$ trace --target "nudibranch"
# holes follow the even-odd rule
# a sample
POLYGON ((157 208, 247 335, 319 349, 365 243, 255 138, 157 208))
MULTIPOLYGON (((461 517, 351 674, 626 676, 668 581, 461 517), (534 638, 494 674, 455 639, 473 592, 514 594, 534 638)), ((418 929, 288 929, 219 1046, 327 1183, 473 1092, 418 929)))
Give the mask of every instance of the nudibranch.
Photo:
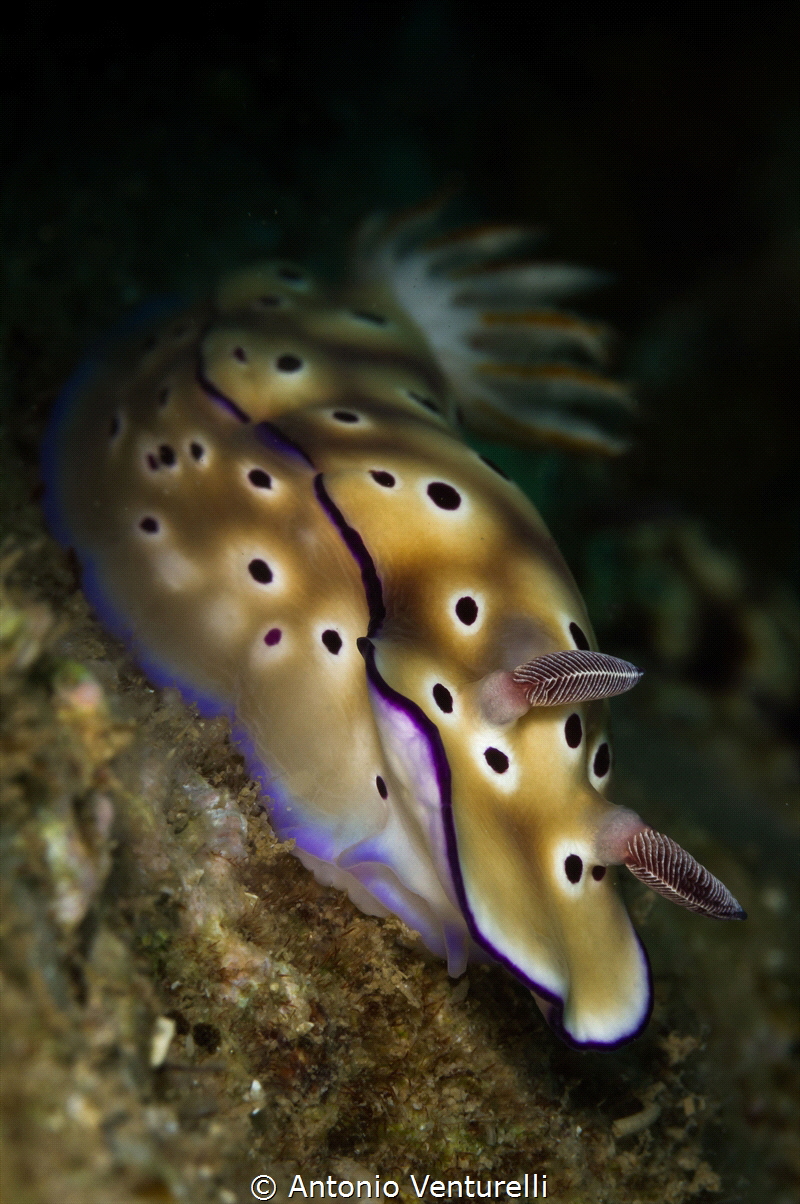
POLYGON ((633 686, 641 674, 632 665, 598 651, 581 597, 543 522, 523 492, 458 436, 460 425, 491 438, 618 452, 603 418, 630 406, 625 390, 599 373, 607 332, 560 309, 563 299, 595 283, 591 272, 519 259, 532 237, 522 228, 482 227, 424 241, 425 212, 399 222, 367 224, 357 245, 351 282, 326 289, 292 264, 277 262, 241 271, 223 282, 215 297, 112 351, 68 388, 53 418, 45 449, 48 514, 54 532, 82 561, 84 589, 103 621, 125 641, 155 682, 175 684, 206 713, 228 713, 267 799, 275 829, 320 881, 343 889, 365 913, 400 916, 458 976, 471 957, 496 959, 531 989, 556 1033, 576 1047, 613 1047, 640 1033, 652 1007, 648 961, 607 870, 622 864, 655 890, 700 913, 721 918, 745 915, 728 890, 678 845, 605 797, 611 768, 606 699, 633 686))

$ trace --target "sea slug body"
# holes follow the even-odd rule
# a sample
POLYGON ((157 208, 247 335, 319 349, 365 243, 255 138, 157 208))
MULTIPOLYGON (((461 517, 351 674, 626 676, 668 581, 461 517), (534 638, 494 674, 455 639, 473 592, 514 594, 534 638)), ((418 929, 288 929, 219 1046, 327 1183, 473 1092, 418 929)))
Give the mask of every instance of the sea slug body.
POLYGON ((458 976, 471 956, 492 956, 530 987, 556 1032, 576 1047, 613 1047, 639 1033, 650 1015, 651 989, 648 961, 615 889, 613 865, 623 865, 669 899, 717 918, 744 915, 731 894, 684 850, 605 797, 612 768, 605 699, 635 685, 640 671, 598 651, 582 599, 539 515, 521 491, 459 438, 458 423, 490 438, 617 452, 623 444, 607 433, 604 416, 630 408, 627 392, 586 365, 602 360, 605 332, 557 308, 562 299, 593 282, 582 269, 510 261, 532 238, 526 229, 483 227, 424 242, 425 210, 399 222, 366 224, 348 285, 327 291, 294 265, 273 263, 242 271, 224 281, 214 298, 112 353, 66 392, 51 424, 45 451, 48 514, 54 533, 82 559, 84 589, 101 617, 128 644, 155 682, 175 684, 207 712, 228 712, 269 805, 276 830, 320 881, 340 887, 367 913, 400 915, 458 976))

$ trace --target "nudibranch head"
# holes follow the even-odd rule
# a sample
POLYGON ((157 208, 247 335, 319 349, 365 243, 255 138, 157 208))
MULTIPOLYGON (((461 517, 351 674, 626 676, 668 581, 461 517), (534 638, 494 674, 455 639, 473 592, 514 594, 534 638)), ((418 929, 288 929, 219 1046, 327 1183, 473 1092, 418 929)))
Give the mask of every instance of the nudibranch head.
POLYGON ((526 232, 488 227, 419 248, 404 228, 373 228, 361 240, 356 279, 341 290, 325 290, 294 264, 274 263, 239 272, 223 283, 214 298, 101 363, 66 395, 47 438, 47 505, 54 531, 81 556, 89 599, 157 681, 176 684, 206 710, 227 712, 267 797, 275 828, 321 881, 344 889, 365 912, 400 915, 458 975, 474 953, 491 954, 532 989, 559 1035, 580 1047, 611 1047, 635 1035, 647 1021, 652 993, 647 959, 615 889, 613 865, 622 865, 663 895, 710 916, 742 916, 730 893, 678 846, 605 798, 612 763, 605 700, 636 684, 638 669, 598 651, 578 590, 540 517, 516 485, 459 440, 450 423, 457 410, 474 429, 615 451, 619 445, 587 410, 628 406, 627 394, 577 364, 601 356, 604 332, 552 307, 566 292, 591 282, 577 269, 496 264, 529 240, 526 232))

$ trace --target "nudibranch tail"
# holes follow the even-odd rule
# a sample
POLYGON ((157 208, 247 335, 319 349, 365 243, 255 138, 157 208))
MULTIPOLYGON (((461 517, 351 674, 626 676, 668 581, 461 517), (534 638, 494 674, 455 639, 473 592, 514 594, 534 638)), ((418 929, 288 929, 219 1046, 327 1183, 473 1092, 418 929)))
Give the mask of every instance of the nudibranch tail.
POLYGON ((356 267, 359 280, 383 285, 423 332, 432 352, 453 389, 460 420, 477 435, 506 442, 548 443, 576 450, 616 456, 629 445, 620 432, 618 414, 635 408, 628 388, 594 370, 606 362, 611 334, 602 324, 587 322, 559 308, 565 300, 609 282, 604 274, 574 266, 529 261, 527 254, 542 236, 537 230, 520 227, 479 226, 423 241, 442 213, 441 200, 412 210, 405 221, 373 219, 365 225, 358 242, 356 267))

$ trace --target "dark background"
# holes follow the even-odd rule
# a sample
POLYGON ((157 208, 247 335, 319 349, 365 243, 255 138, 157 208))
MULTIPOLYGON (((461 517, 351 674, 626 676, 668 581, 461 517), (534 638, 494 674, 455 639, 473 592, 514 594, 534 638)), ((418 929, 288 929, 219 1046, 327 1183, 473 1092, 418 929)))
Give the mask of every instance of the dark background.
MULTIPOLYGON (((621 330, 620 372, 636 381, 642 408, 637 450, 617 473, 613 487, 588 494, 588 506, 651 513, 687 513, 709 522, 714 537, 744 552, 758 573, 784 573, 796 561, 795 406, 798 281, 797 166, 798 99, 791 5, 584 7, 577 5, 491 5, 422 0, 418 3, 325 5, 273 3, 256 10, 201 6, 170 32, 154 14, 124 8, 91 17, 32 4, 21 24, 6 30, 4 195, 12 374, 27 371, 44 349, 66 373, 87 339, 153 293, 201 288, 220 270, 276 249, 330 269, 356 221, 375 206, 394 210, 454 181, 462 187, 456 217, 535 222, 550 232, 545 255, 608 269, 617 282, 589 306, 621 330)), ((539 497, 558 534, 573 524, 548 497, 539 497)))

